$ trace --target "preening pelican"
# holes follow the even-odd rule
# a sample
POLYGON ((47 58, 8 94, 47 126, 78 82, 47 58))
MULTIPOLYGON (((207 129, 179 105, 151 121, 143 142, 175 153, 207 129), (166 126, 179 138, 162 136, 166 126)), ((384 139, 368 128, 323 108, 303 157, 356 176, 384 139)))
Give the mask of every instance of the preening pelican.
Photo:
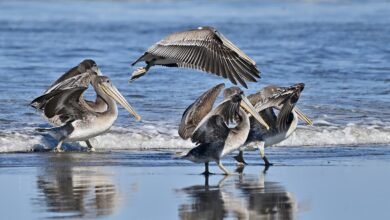
POLYGON ((46 131, 59 141, 54 151, 62 151, 61 147, 63 142, 84 141, 88 144, 89 151, 94 149, 88 140, 93 137, 97 136, 106 132, 112 126, 118 115, 116 101, 132 114, 139 121, 141 118, 111 82, 108 77, 99 75, 91 68, 85 72, 66 79, 55 85, 59 85, 61 89, 56 88, 35 99, 30 103, 34 107, 38 107, 43 112, 43 116, 58 127, 47 129, 36 129, 42 132, 46 131), (83 98, 83 94, 87 89, 89 84, 92 84, 98 99, 104 102, 105 110, 101 111, 101 106, 88 104, 83 98))
POLYGON ((131 80, 141 77, 154 65, 161 65, 169 67, 180 67, 196 69, 217 75, 228 79, 234 84, 239 83, 247 88, 246 82, 256 82, 256 78, 260 78, 260 72, 256 67, 256 63, 217 30, 212 27, 201 27, 200 28, 171 34, 150 47, 144 54, 135 61, 132 65, 142 61, 146 63, 145 67, 138 68, 132 75, 131 80))
POLYGON ((231 173, 222 165, 221 158, 232 151, 236 150, 244 144, 247 138, 249 132, 250 126, 249 118, 244 109, 254 116, 256 119, 266 127, 268 126, 256 111, 249 101, 244 95, 241 89, 237 87, 232 87, 224 90, 224 99, 217 107, 212 110, 211 109, 216 97, 223 87, 223 84, 219 84, 202 95, 191 105, 186 110, 183 115, 179 130, 179 134, 184 138, 191 136, 191 141, 199 144, 195 148, 191 149, 183 158, 196 163, 205 163, 205 170, 204 174, 209 174, 208 165, 210 161, 215 161, 223 172, 227 175, 231 173), (227 126, 235 122, 236 127, 230 128, 227 126))
POLYGON ((248 96, 248 98, 252 105, 255 106, 256 110, 271 128, 267 130, 263 125, 259 123, 252 117, 250 119, 250 129, 248 137, 239 153, 235 158, 239 163, 246 164, 243 158, 243 150, 250 146, 257 145, 260 151, 261 157, 265 163, 266 166, 272 165, 265 156, 264 147, 276 144, 288 138, 296 129, 298 122, 298 118, 306 122, 307 124, 312 125, 313 123, 296 105, 304 86, 303 82, 289 87, 268 86, 256 93, 248 96), (278 114, 275 113, 275 109, 279 110, 278 114))

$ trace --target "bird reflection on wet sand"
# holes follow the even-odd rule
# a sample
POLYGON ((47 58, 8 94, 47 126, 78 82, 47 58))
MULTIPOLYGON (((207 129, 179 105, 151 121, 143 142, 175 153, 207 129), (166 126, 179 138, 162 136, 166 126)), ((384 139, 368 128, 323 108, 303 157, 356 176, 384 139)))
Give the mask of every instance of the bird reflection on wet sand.
POLYGON ((47 162, 48 166, 40 168, 37 178, 37 183, 38 193, 37 198, 33 199, 33 204, 49 213, 49 218, 54 218, 58 217, 65 218, 75 218, 84 217, 91 218, 110 215, 119 204, 119 195, 114 184, 109 175, 100 169, 89 167, 75 166, 74 163, 78 160, 84 160, 76 155, 70 154, 57 154, 47 158, 47 162))
POLYGON ((209 185, 209 176, 205 176, 205 185, 195 185, 177 190, 180 193, 184 193, 189 198, 188 202, 180 205, 179 210, 179 219, 222 219, 226 218, 243 219, 294 219, 297 205, 291 193, 287 192, 285 188, 278 183, 265 181, 266 169, 258 175, 250 175, 228 176, 223 178, 215 185, 209 185))

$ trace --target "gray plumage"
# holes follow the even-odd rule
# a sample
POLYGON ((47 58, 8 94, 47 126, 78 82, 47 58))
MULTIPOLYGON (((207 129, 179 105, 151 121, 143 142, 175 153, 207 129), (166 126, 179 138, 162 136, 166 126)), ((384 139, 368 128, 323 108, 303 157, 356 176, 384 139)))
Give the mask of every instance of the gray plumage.
POLYGON ((256 63, 236 46, 213 27, 200 27, 197 29, 174 33, 169 35, 152 46, 140 57, 131 65, 133 65, 144 60, 147 66, 134 72, 132 79, 137 78, 145 74, 152 65, 161 65, 169 67, 179 67, 195 69, 214 74, 228 79, 234 84, 239 83, 247 88, 246 82, 256 82, 256 78, 260 78, 260 72, 256 67, 256 63))
POLYGON ((178 133, 183 139, 187 139, 191 137, 193 132, 201 120, 211 111, 216 99, 222 90, 226 86, 223 84, 219 84, 214 87, 208 90, 199 97, 184 111, 179 127, 178 133))
POLYGON ((273 136, 287 132, 291 125, 294 116, 292 112, 299 98, 301 92, 304 88, 304 83, 299 83, 301 84, 296 84, 290 87, 286 87, 268 86, 264 88, 260 91, 254 94, 248 96, 249 101, 255 106, 257 111, 259 108, 259 113, 270 126, 269 130, 265 129, 264 126, 259 123, 252 117, 250 117, 251 127, 246 144, 248 144, 253 141, 265 141, 269 137, 273 136), (275 113, 275 109, 279 110, 278 114, 275 113))
MULTIPOLYGON (((42 108, 51 97, 56 94, 68 89, 77 88, 88 87, 93 80, 94 76, 102 75, 97 65, 94 61, 90 59, 86 59, 76 66, 72 68, 66 72, 61 76, 45 91, 43 95, 34 100, 30 104, 31 106, 41 111, 43 110, 42 108)), ((97 96, 95 101, 91 101, 81 98, 80 101, 88 104, 92 108, 99 112, 106 110, 107 106, 101 98, 97 96)), ((55 122, 51 121, 52 123, 56 124, 55 122)))
MULTIPOLYGON (((256 93, 248 96, 249 100, 270 127, 269 131, 261 124, 252 117, 250 119, 250 130, 244 146, 252 145, 259 145, 261 156, 267 166, 271 164, 266 157, 264 153, 264 147, 276 144, 284 140, 289 137, 297 127, 298 117, 294 109, 297 102, 304 87, 303 82, 289 87, 268 86, 256 93), (275 113, 275 109, 279 110, 278 114, 275 113)), ((245 163, 242 150, 246 148, 243 147, 235 158, 239 162, 245 163)))
POLYGON ((220 91, 223 88, 222 85, 218 85, 200 96, 184 113, 181 126, 185 126, 184 119, 191 121, 189 112, 195 112, 203 105, 208 105, 206 109, 210 112, 202 112, 203 117, 201 119, 197 124, 191 124, 191 130, 195 125, 195 129, 191 135, 191 140, 198 145, 192 149, 185 155, 182 158, 198 163, 205 163, 205 170, 204 174, 208 174, 208 163, 214 160, 225 174, 230 174, 230 172, 224 168, 220 160, 224 156, 242 146, 247 138, 250 127, 248 114, 240 108, 242 107, 249 111, 252 114, 258 115, 255 111, 253 107, 244 95, 241 89, 237 87, 232 87, 224 90, 224 100, 211 111, 211 107, 215 100, 216 96, 220 91), (236 127, 227 127, 231 123, 235 123, 236 127), (209 95, 212 94, 213 98, 207 97, 209 95))

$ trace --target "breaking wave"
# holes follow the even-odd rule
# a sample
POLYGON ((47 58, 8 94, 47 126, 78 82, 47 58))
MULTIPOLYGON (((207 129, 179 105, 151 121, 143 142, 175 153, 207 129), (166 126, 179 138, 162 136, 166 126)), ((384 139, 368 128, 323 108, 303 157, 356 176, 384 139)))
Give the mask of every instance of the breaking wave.
MULTIPOLYGON (((357 125, 351 124, 343 127, 339 127, 325 123, 318 123, 317 126, 310 127, 304 126, 300 127, 286 140, 276 145, 277 147, 300 146, 316 147, 314 146, 356 145, 383 144, 390 144, 390 127, 383 127, 375 125, 369 126, 357 125)), ((145 125, 137 128, 112 128, 108 133, 90 140, 98 151, 121 150, 156 150, 163 149, 167 150, 182 149, 189 149, 195 145, 188 140, 183 140, 178 136, 176 128, 172 127, 149 125, 145 125)), ((34 131, 34 128, 27 128, 22 131, 4 131, 0 132, 0 152, 25 152, 53 148, 56 144, 56 140, 47 135, 43 135, 34 131)), ((82 142, 78 143, 73 143, 65 144, 64 147, 70 150, 80 150, 87 145, 82 142)))

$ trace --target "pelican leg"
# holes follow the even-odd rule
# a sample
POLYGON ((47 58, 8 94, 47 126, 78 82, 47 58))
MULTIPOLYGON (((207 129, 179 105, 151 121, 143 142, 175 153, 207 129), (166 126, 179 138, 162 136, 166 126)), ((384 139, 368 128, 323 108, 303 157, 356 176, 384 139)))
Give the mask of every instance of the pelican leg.
POLYGON ((86 140, 85 143, 87 144, 88 148, 88 150, 86 151, 91 152, 95 152, 95 149, 92 145, 89 140, 86 140))
POLYGON ((65 151, 61 148, 65 138, 61 138, 56 146, 53 151, 56 152, 63 152, 65 151))
POLYGON ((243 150, 239 150, 239 154, 235 156, 234 157, 235 161, 236 159, 237 165, 238 166, 243 166, 247 165, 247 164, 244 159, 243 156, 243 150))
POLYGON ((217 163, 219 167, 224 173, 224 175, 232 175, 232 173, 230 173, 230 171, 225 168, 220 160, 218 160, 217 163))
POLYGON ((264 162, 266 167, 270 166, 274 165, 273 164, 269 162, 265 155, 265 147, 264 149, 265 145, 264 147, 265 143, 263 142, 261 142, 259 147, 260 155, 264 162))
POLYGON ((209 174, 213 174, 209 172, 209 162, 205 162, 205 170, 202 174, 206 176, 211 175, 209 174))

